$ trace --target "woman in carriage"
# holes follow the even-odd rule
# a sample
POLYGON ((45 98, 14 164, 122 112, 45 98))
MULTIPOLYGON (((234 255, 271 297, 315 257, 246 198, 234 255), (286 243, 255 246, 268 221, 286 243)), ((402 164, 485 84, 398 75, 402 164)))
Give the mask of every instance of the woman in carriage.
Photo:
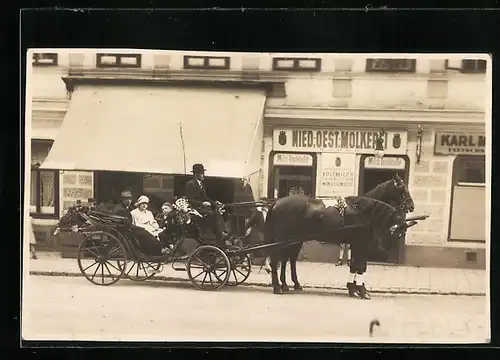
POLYGON ((140 241, 141 245, 148 254, 149 255, 162 255, 169 251, 169 246, 164 247, 160 241, 159 235, 165 230, 160 227, 158 223, 155 219, 151 211, 148 210, 149 198, 143 195, 139 197, 136 203, 136 209, 131 211, 132 223, 133 224, 132 231, 135 237, 140 241))

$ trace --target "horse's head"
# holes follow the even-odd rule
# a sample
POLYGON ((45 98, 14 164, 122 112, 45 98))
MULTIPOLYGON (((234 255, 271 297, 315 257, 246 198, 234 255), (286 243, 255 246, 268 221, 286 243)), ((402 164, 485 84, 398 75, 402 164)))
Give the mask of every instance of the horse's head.
POLYGON ((394 177, 384 183, 384 194, 382 194, 382 198, 377 199, 386 202, 402 211, 403 213, 407 213, 415 211, 415 205, 407 187, 402 178, 396 173, 394 177))

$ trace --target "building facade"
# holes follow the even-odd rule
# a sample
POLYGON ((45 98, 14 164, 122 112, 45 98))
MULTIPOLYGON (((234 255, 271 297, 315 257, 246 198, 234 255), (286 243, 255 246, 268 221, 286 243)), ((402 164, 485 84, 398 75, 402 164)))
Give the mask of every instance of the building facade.
MULTIPOLYGON (((468 56, 399 56, 399 58, 354 54, 252 54, 252 53, 189 53, 189 52, 93 50, 45 50, 36 53, 28 85, 32 86, 32 162, 31 207, 36 229, 49 229, 75 200, 96 197, 105 182, 113 182, 108 170, 132 172, 143 179, 135 192, 147 192, 166 197, 176 192, 175 185, 187 166, 178 163, 186 149, 177 139, 206 145, 204 153, 196 153, 194 144, 188 152, 188 163, 200 158, 215 177, 244 177, 250 181, 254 198, 260 196, 276 198, 297 192, 323 198, 326 202, 334 196, 361 195, 397 173, 405 180, 416 205, 415 214, 430 213, 430 218, 410 230, 392 254, 372 254, 371 261, 420 266, 485 267, 486 246, 490 239, 485 227, 487 191, 486 161, 487 110, 492 85, 487 79, 487 60, 468 56), (65 153, 64 139, 57 137, 71 123, 91 122, 95 132, 81 136, 78 144, 106 145, 106 128, 120 127, 120 122, 132 122, 136 119, 158 118, 148 133, 134 127, 135 138, 142 136, 158 140, 146 149, 153 155, 150 167, 129 168, 126 163, 95 153, 93 157, 72 153, 75 164, 61 166, 63 158, 56 153, 65 153), (168 126, 169 154, 161 153, 160 140, 150 132, 160 133, 168 126), (381 160, 373 156, 377 138, 382 137, 385 156, 381 160), (198 131, 205 123, 217 135, 207 140, 207 131, 198 131), (141 103, 138 110, 122 104, 141 103), (114 118, 114 123, 104 126, 104 119, 114 118), (57 154, 46 160, 50 150, 57 154), (245 162, 245 169, 234 170, 245 162), (234 119, 240 119, 241 125, 236 125, 234 119), (100 158, 100 163, 87 158, 100 158), (236 149, 228 156, 228 148, 236 149), (235 171, 225 174, 229 167, 235 171)), ((336 246, 309 243, 304 246, 302 257, 311 261, 336 261, 336 246)), ((82 133, 83 129, 76 127, 73 130, 73 138, 82 133)), ((234 194, 245 193, 236 185, 234 194)), ((128 160, 135 154, 127 153, 128 160)))

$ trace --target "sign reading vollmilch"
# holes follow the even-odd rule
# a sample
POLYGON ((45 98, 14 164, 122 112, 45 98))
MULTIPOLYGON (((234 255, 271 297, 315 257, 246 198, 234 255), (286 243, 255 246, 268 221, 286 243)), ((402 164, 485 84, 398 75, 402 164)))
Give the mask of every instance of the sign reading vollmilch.
MULTIPOLYGON (((379 135, 379 131, 365 131, 336 129, 322 130, 292 129, 275 129, 273 139, 273 150, 292 151, 325 152, 373 153, 376 146, 379 135)), ((383 136, 383 146, 387 154, 406 154, 407 144, 407 131, 386 131, 383 136)))
POLYGON ((446 155, 450 154, 463 155, 485 155, 485 146, 486 138, 484 132, 483 134, 471 133, 472 134, 464 133, 454 133, 436 132, 435 151, 436 154, 442 154, 446 155))

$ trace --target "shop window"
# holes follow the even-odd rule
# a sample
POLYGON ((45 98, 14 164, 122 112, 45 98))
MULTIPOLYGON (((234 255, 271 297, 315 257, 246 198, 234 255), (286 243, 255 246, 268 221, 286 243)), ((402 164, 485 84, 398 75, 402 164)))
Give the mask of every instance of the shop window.
POLYGON ((456 182, 461 183, 485 184, 485 156, 458 156, 455 161, 454 170, 456 177, 456 182))
POLYGON ((378 58, 376 59, 367 59, 366 64, 366 71, 369 72, 416 72, 416 59, 386 59, 378 58))
POLYGON ((486 241, 485 222, 486 215, 485 208, 486 197, 485 188, 485 156, 457 156, 454 163, 453 176, 452 203, 449 238, 450 241, 477 241, 482 242, 486 241))
POLYGON ((52 144, 52 141, 42 141, 32 140, 31 159, 31 172, 30 201, 30 214, 34 217, 58 217, 59 208, 58 197, 58 171, 48 170, 40 170, 39 168, 41 164, 45 159, 49 151, 52 144))
POLYGON ((58 64, 58 54, 56 53, 34 53, 33 56, 33 66, 57 66, 58 64))
POLYGON ((141 58, 142 60, 141 54, 106 54, 100 53, 102 54, 97 54, 96 64, 98 68, 114 67, 125 68, 141 68, 141 58))

